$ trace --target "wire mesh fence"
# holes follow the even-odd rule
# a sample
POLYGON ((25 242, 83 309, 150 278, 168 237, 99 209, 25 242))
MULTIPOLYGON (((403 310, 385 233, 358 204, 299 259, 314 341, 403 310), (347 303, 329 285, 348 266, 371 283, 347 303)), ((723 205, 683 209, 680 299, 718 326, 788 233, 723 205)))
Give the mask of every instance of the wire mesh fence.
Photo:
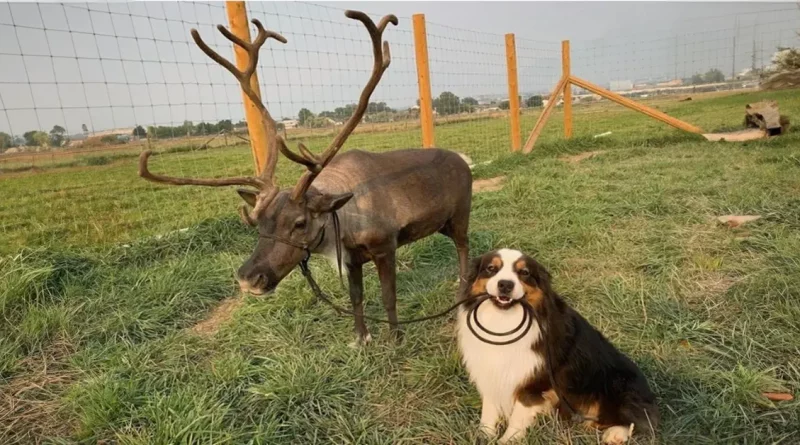
MULTIPOLYGON (((206 188, 166 188, 145 182, 136 176, 136 158, 143 149, 155 150, 152 170, 181 176, 214 177, 253 174, 253 161, 238 82, 197 47, 189 33, 193 27, 220 55, 234 61, 232 45, 214 27, 228 22, 224 3, 184 2, 132 2, 128 3, 0 3, 0 233, 8 250, 54 242, 73 244, 119 243, 188 227, 204 219, 234 214, 239 199, 231 190, 206 188)), ((752 88, 758 84, 758 74, 768 68, 779 47, 799 47, 800 10, 789 5, 748 15, 730 15, 686 21, 682 26, 639 35, 624 33, 594 41, 572 41, 572 74, 634 97, 711 90, 752 88)), ((322 150, 350 115, 373 66, 369 36, 361 23, 346 18, 341 8, 296 2, 247 2, 247 14, 288 39, 286 45, 270 39, 261 51, 257 72, 263 100, 291 145, 300 140, 313 150, 322 150)), ((503 36, 428 22, 427 41, 437 146, 463 151, 479 162, 510 150, 507 55, 503 36)), ((372 96, 367 114, 345 147, 378 150, 421 147, 420 94, 412 17, 399 17, 398 27, 389 26, 384 36, 391 44, 392 63, 372 96)), ((523 140, 562 74, 561 42, 527 39, 524 30, 515 30, 523 140)), ((281 159, 277 176, 286 185, 299 173, 298 167, 281 159)), ((575 89, 575 104, 594 103, 599 98, 575 89)))
POLYGON ((733 14, 684 20, 679 26, 668 29, 653 29, 643 34, 622 34, 590 41, 577 41, 572 44, 573 74, 617 91, 626 91, 635 96, 697 91, 715 91, 753 87, 758 85, 758 75, 770 66, 773 57, 780 48, 797 47, 800 42, 797 35, 800 21, 800 9, 791 4, 778 8, 773 4, 763 10, 747 14, 733 14))

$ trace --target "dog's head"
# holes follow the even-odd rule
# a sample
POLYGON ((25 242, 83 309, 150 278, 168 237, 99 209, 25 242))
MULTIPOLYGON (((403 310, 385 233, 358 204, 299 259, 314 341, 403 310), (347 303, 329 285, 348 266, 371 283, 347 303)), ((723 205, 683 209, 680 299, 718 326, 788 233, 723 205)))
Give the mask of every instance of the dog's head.
POLYGON ((546 269, 532 258, 517 250, 505 249, 499 249, 485 254, 472 260, 468 278, 467 297, 487 294, 492 297, 492 301, 498 308, 508 308, 518 301, 524 298, 533 306, 537 306, 541 303, 543 298, 550 290, 550 276, 546 269))

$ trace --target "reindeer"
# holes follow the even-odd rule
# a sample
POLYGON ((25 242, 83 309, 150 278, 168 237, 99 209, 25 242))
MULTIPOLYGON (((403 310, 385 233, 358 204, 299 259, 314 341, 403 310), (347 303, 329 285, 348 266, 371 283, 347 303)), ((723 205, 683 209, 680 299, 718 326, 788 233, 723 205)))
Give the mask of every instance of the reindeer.
POLYGON ((142 152, 139 161, 139 176, 153 182, 176 185, 223 186, 237 185, 251 187, 237 192, 246 203, 240 209, 241 220, 258 230, 258 240, 253 253, 238 270, 237 276, 242 292, 261 295, 271 292, 308 254, 317 253, 336 258, 345 265, 354 317, 356 344, 368 343, 371 338, 364 321, 362 265, 370 261, 374 262, 379 276, 382 298, 390 325, 390 331, 397 339, 401 337, 396 310, 396 249, 438 232, 451 238, 456 245, 462 286, 468 263, 468 228, 471 204, 472 175, 468 164, 460 154, 442 149, 404 149, 380 153, 372 153, 355 149, 335 156, 366 113, 370 97, 390 63, 389 42, 381 43, 382 33, 388 24, 398 25, 395 15, 384 16, 377 26, 365 13, 346 10, 345 16, 359 21, 365 26, 371 38, 374 62, 370 78, 362 92, 355 111, 322 155, 315 155, 300 142, 297 153, 288 149, 267 109, 251 86, 251 78, 257 66, 259 50, 269 37, 286 44, 286 39, 279 34, 265 29, 258 20, 251 20, 259 32, 252 43, 245 42, 219 24, 218 29, 226 38, 247 51, 250 61, 243 72, 205 44, 195 29, 191 30, 192 38, 205 54, 232 73, 245 93, 259 110, 267 135, 267 163, 258 176, 214 179, 177 178, 153 174, 148 169, 149 151, 142 152), (305 166, 307 170, 291 190, 280 190, 274 176, 279 151, 291 161, 305 166))

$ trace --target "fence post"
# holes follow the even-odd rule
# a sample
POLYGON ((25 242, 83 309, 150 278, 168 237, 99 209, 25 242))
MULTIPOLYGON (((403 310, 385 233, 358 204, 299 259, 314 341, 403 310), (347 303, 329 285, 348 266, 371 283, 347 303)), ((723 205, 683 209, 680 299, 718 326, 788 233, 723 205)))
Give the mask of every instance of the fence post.
POLYGON ((565 84, 563 93, 564 107, 564 130, 565 138, 570 139, 572 136, 573 130, 572 99, 572 83, 570 82, 571 74, 570 45, 569 39, 562 41, 562 78, 568 79, 565 84))
POLYGON ((413 14, 413 25, 416 61, 418 78, 420 106, 420 119, 422 138, 422 144, 424 148, 431 148, 435 146, 434 137, 433 104, 432 104, 429 67, 425 18, 424 14, 413 14))
MULTIPOLYGON (((267 158, 267 130, 264 125, 259 110, 246 94, 242 92, 243 101, 251 148, 257 176, 266 164, 267 158)), ((246 42, 251 42, 250 32, 245 3, 244 1, 226 1, 226 8, 230 29, 233 34, 246 42)), ((246 69, 249 59, 247 52, 237 45, 233 44, 237 68, 242 71, 246 69)), ((261 98, 260 89, 257 74, 255 71, 251 78, 251 87, 257 96, 261 98)))
POLYGON ((518 81, 515 41, 515 36, 512 32, 505 35, 506 54, 507 62, 509 102, 511 141, 511 147, 514 152, 519 151, 521 147, 520 114, 520 107, 518 81))

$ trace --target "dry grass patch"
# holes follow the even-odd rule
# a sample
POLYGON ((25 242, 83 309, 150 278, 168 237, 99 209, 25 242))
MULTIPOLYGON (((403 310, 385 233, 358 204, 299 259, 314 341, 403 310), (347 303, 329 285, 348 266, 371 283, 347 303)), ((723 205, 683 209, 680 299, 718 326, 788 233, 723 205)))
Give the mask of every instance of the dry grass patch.
POLYGON ((581 153, 577 155, 561 156, 559 160, 572 164, 576 164, 586 159, 592 158, 599 155, 603 154, 607 151, 603 150, 596 150, 598 151, 593 151, 581 153))
POLYGON ((498 191, 503 189, 506 178, 505 176, 500 176, 492 178, 486 179, 481 179, 474 181, 472 189, 473 193, 489 192, 493 192, 498 191))
POLYGON ((45 443, 47 437, 68 436, 74 429, 72 424, 61 413, 60 395, 77 379, 77 373, 63 365, 67 356, 72 353, 73 347, 63 340, 53 344, 46 350, 37 355, 28 356, 20 362, 20 372, 14 377, 0 385, 0 443, 6 444, 17 443, 45 443))
POLYGON ((194 325, 191 329, 192 333, 204 336, 210 336, 215 334, 223 324, 227 323, 232 317, 233 313, 243 304, 244 300, 238 297, 230 297, 221 301, 220 304, 213 309, 207 318, 194 325))

